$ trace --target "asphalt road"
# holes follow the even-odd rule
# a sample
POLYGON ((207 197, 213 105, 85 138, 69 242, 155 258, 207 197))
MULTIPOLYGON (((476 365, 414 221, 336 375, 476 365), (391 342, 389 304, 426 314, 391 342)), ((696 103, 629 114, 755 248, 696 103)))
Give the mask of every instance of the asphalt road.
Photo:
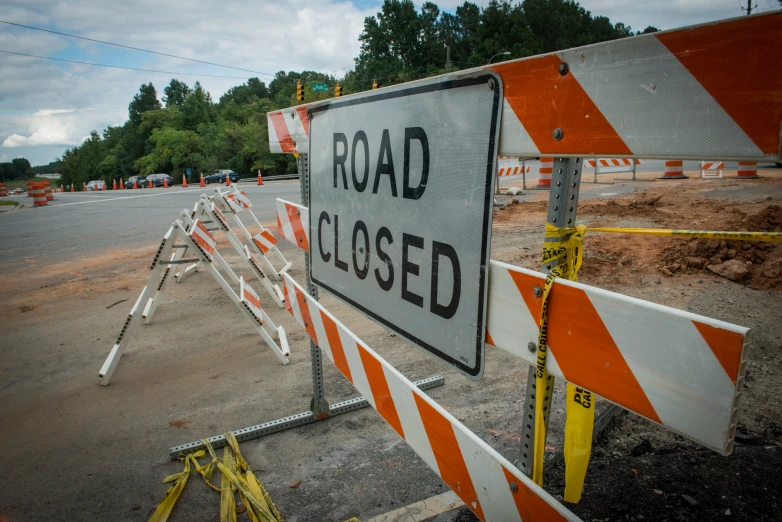
MULTIPOLYGON (((214 188, 178 188, 142 189, 121 191, 57 193, 55 201, 43 208, 23 208, 0 216, 0 269, 11 269, 27 260, 54 261, 95 255, 121 248, 156 245, 182 208, 191 208, 202 192, 212 195, 214 188)), ((275 200, 279 198, 300 202, 299 180, 287 180, 258 186, 253 183, 239 184, 247 193, 253 203, 253 211, 262 223, 275 223, 275 200)), ((618 183, 611 185, 591 185, 594 169, 586 168, 581 199, 610 196, 630 192, 638 187, 632 183, 618 183)), ((658 160, 647 160, 638 166, 638 176, 650 179, 649 173, 662 172, 665 162, 658 160)), ((530 161, 531 171, 527 176, 527 188, 533 188, 537 183, 538 161, 530 161)), ((501 179, 500 186, 503 190, 511 186, 522 186, 521 176, 501 179)), ((684 161, 685 172, 692 177, 698 177, 698 161, 684 161)), ((630 178, 630 173, 600 174, 600 181, 630 178)), ((725 176, 735 177, 737 162, 726 162, 725 176)), ((14 199, 32 207, 32 198, 16 196, 2 199, 14 199)), ((758 168, 774 168, 773 164, 760 164, 758 168)))
MULTIPOLYGON (((32 208, 32 199, 25 196, 12 198, 30 206, 0 216, 0 265, 5 271, 27 259, 55 261, 72 258, 79 258, 120 248, 156 245, 182 209, 191 209, 201 193, 212 194, 216 186, 203 189, 196 188, 142 189, 121 191, 57 193, 47 207, 32 208)), ((298 180, 269 183, 259 186, 252 184, 239 184, 253 202, 253 211, 262 223, 275 222, 275 200, 280 197, 297 203, 301 199, 298 180)))

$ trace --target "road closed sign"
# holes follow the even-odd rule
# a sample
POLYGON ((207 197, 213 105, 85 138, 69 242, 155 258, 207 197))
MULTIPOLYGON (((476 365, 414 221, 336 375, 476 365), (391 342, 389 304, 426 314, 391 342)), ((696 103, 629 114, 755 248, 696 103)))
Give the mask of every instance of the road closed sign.
POLYGON ((313 282, 472 378, 479 378, 483 372, 485 319, 494 176, 500 121, 501 82, 495 74, 483 71, 454 79, 435 79, 331 101, 311 107, 309 164, 310 256, 313 282))

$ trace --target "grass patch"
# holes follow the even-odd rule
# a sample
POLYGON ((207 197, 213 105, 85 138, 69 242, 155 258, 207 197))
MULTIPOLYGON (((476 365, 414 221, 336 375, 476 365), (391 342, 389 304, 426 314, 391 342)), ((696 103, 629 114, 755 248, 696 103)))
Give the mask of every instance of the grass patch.
POLYGON ((20 203, 16 201, 6 200, 0 200, 0 205, 9 206, 15 206, 19 204, 20 203))

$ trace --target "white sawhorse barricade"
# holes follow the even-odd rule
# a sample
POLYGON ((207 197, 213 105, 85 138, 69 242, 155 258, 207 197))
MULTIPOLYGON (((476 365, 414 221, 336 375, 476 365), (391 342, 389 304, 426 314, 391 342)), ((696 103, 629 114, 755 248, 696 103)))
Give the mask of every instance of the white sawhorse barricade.
POLYGON ((613 182, 602 182, 598 181, 598 174, 613 173, 632 172, 632 179, 621 179, 621 181, 640 181, 636 179, 637 165, 643 161, 639 159, 617 158, 602 158, 600 159, 586 160, 585 164, 589 167, 594 168, 593 184, 613 184, 613 182))
POLYGON ((177 265, 201 263, 238 308, 250 321, 263 340, 283 364, 288 364, 290 352, 285 332, 281 326, 276 326, 261 307, 260 300, 253 288, 241 278, 237 276, 216 250, 216 241, 200 220, 192 220, 185 212, 181 220, 175 221, 164 237, 151 266, 152 273, 150 279, 132 308, 116 342, 99 372, 99 377, 103 386, 108 385, 131 336, 142 319, 148 324, 158 305, 171 278, 171 272, 177 265), (138 314, 139 308, 143 303, 147 303, 145 314, 138 314), (195 256, 189 259, 182 258, 185 253, 195 256), (229 278, 230 283, 221 275, 220 270, 229 278), (273 331, 271 335, 266 331, 265 325, 273 331), (237 289, 232 288, 231 283, 235 285, 237 289))
MULTIPOLYGON (((267 276, 267 270, 278 275, 290 269, 291 263, 287 263, 279 273, 276 272, 264 253, 259 256, 255 255, 236 235, 222 211, 206 195, 202 194, 191 214, 184 210, 182 215, 189 214, 194 219, 198 219, 202 222, 217 223, 219 228, 214 231, 222 231, 226 238, 245 264, 261 283, 277 305, 282 309, 284 298, 279 286, 270 279, 277 276, 267 276)), ((261 233, 270 236, 269 232, 265 230, 261 233)), ((191 265, 187 269, 194 269, 196 265, 191 265)), ((273 237, 275 246, 277 241, 273 237)))
POLYGON ((211 198, 212 202, 225 213, 231 215, 235 226, 240 229, 246 238, 248 243, 252 245, 261 256, 259 260, 264 272, 275 281, 281 281, 282 275, 291 265, 282 255, 276 247, 277 241, 271 233, 266 230, 250 210, 252 205, 246 194, 234 185, 227 189, 215 188, 215 193, 211 198), (248 231, 240 216, 249 216, 250 220, 259 230, 258 234, 253 235, 248 231), (284 266, 279 270, 275 269, 269 257, 273 257, 284 266))
POLYGON ((725 167, 724 162, 718 161, 701 161, 700 165, 700 178, 703 179, 714 178, 718 178, 718 179, 723 177, 723 170, 725 167))

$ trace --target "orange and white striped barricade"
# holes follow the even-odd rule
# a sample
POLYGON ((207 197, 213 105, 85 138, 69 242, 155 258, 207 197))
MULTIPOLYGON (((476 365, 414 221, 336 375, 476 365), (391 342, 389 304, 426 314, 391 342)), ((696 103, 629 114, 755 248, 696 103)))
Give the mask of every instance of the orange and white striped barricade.
POLYGON ((502 178, 506 178, 518 176, 522 176, 523 182, 523 188, 526 189, 526 178, 525 174, 528 173, 530 168, 525 163, 525 159, 514 156, 498 156, 497 169, 496 191, 499 195, 500 189, 500 181, 502 178))
MULTIPOLYGON (((267 264, 263 262, 261 258, 250 251, 248 247, 242 242, 232 229, 227 218, 207 196, 202 194, 191 213, 182 210, 182 220, 189 214, 193 219, 197 219, 206 224, 217 224, 209 231, 219 231, 223 233, 231 245, 249 269, 262 284, 279 308, 283 307, 284 296, 278 285, 274 284, 266 274, 267 264)), ((187 272, 198 268, 192 264, 178 273, 176 281, 180 282, 187 272)), ((264 230, 263 234, 269 234, 269 230, 264 230)))
POLYGON ((288 262, 276 246, 273 236, 265 234, 266 230, 251 211, 252 204, 245 192, 239 189, 235 184, 226 189, 216 188, 214 195, 210 198, 224 214, 231 216, 233 225, 240 230, 250 245, 260 255, 259 259, 267 276, 277 281, 281 281, 281 274, 288 270, 293 263, 288 262), (247 216, 252 224, 260 231, 254 235, 249 232, 240 216, 247 216), (272 262, 273 259, 283 267, 278 270, 272 262))
MULTIPOLYGON (((547 371, 552 375, 589 390, 624 408, 658 423, 724 455, 732 451, 739 404, 747 361, 748 328, 611 292, 560 278, 555 281, 548 300, 549 317, 547 371), (581 311, 575 316, 571 312, 574 305, 581 311), (557 328, 557 324, 568 324, 567 328, 557 328)), ((545 274, 491 260, 489 278, 486 342, 534 366, 537 354, 526 349, 530 344, 535 345, 538 337, 541 305, 540 291, 545 281, 545 274)), ((278 219, 285 221, 290 203, 278 199, 278 219)), ((286 237, 292 244, 301 245, 294 237, 286 237)))
POLYGON ((700 171, 699 176, 701 179, 714 178, 723 178, 723 170, 725 167, 724 162, 718 161, 700 161, 700 171), (709 173, 713 171, 713 175, 709 173))
POLYGON ((632 172, 632 179, 623 179, 620 181, 638 181, 636 178, 637 165, 643 160, 631 158, 598 158, 585 161, 585 166, 590 167, 594 169, 594 173, 593 184, 613 184, 613 182, 598 182, 598 174, 632 172))
POLYGON ((47 201, 45 192, 45 188, 43 184, 37 183, 33 185, 32 192, 34 200, 34 207, 40 207, 47 206, 47 201))
MULTIPOLYGON (((743 17, 636 37, 632 40, 617 40, 478 67, 492 70, 499 74, 504 85, 499 147, 499 154, 529 157, 568 155, 670 159, 693 157, 721 159, 738 158, 759 161, 771 161, 779 157, 779 88, 777 71, 770 80, 752 85, 752 103, 724 78, 724 70, 740 70, 763 77, 770 72, 759 64, 748 64, 743 48, 782 49, 782 13, 770 12, 752 17, 743 17), (672 122, 689 122, 686 127, 672 128, 672 122), (639 85, 638 78, 659 77, 639 85), (720 38, 719 34, 731 34, 731 39, 720 38)), ((308 104, 267 112, 270 152, 307 154, 309 147, 308 104)))
POLYGON ((279 236, 287 240, 307 252, 309 251, 309 212, 307 207, 277 198, 276 203, 278 232, 279 236))
POLYGON ((683 160, 666 160, 665 163, 664 172, 663 176, 658 177, 657 179, 664 179, 668 180, 673 179, 687 179, 689 176, 684 175, 683 164, 683 160))
POLYGON ((540 158, 539 167, 539 174, 538 185, 533 189, 542 189, 547 190, 551 188, 551 184, 553 171, 554 158, 540 158))
POLYGON ((33 197, 33 187, 35 183, 34 181, 28 181, 30 180, 26 181, 26 185, 27 197, 33 197))
POLYGON ((486 521, 536 520, 549 521, 579 519, 490 446, 476 435, 375 352, 322 306, 286 273, 284 277, 286 308, 343 375, 367 400, 374 409, 428 466, 444 481, 479 518, 486 521))
POLYGON ((8 193, 6 188, 5 183, 0 183, 0 197, 4 197, 8 196, 8 193))
POLYGON ((46 185, 44 188, 45 196, 48 203, 48 201, 52 201, 55 199, 54 196, 52 189, 50 185, 46 185))
POLYGON ((740 161, 738 165, 737 179, 760 179, 760 176, 757 175, 757 162, 740 161))
POLYGON ((284 329, 280 326, 276 326, 261 308, 257 295, 243 279, 237 277, 217 251, 215 240, 203 224, 196 220, 189 227, 178 219, 173 224, 164 237, 152 263, 150 280, 141 293, 128 316, 117 340, 98 374, 102 385, 108 385, 131 336, 142 319, 143 314, 139 312, 142 307, 146 308, 150 300, 157 291, 163 289, 166 281, 161 277, 171 270, 173 265, 190 263, 196 259, 201 261, 206 268, 237 307, 248 319, 264 341, 282 364, 288 364, 290 352, 284 329), (186 250, 193 259, 183 259, 177 256, 175 250, 186 250), (266 325, 274 332, 270 335, 266 330, 266 325), (221 272, 227 275, 231 281, 226 281, 221 272), (231 284, 237 285, 235 290, 231 284))

